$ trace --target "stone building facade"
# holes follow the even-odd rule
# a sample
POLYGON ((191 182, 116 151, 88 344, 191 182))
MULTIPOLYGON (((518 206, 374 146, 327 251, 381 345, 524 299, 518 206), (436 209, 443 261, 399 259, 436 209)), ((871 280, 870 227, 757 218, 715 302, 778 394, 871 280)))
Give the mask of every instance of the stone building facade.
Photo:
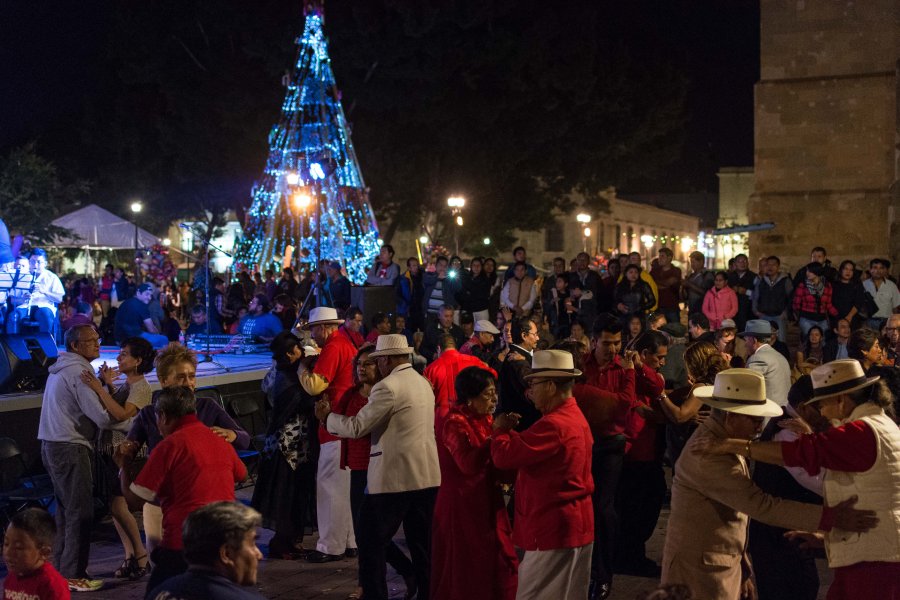
POLYGON ((863 2, 844 0, 761 0, 761 74, 755 89, 755 192, 748 205, 749 223, 774 221, 776 229, 750 234, 751 262, 763 254, 777 254, 792 271, 809 261, 809 250, 816 245, 826 246, 830 257, 863 260, 876 256, 900 259, 900 230, 895 222, 900 196, 898 177, 900 170, 900 131, 898 61, 900 54, 900 3, 896 0, 867 0, 863 2))

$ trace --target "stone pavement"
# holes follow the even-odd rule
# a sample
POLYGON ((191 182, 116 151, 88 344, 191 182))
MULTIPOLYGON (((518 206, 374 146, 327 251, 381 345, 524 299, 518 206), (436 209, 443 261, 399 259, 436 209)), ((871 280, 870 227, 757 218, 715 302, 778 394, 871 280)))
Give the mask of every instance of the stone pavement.
MULTIPOLYGON (((357 559, 345 559, 337 562, 317 565, 299 561, 262 560, 259 568, 258 585, 261 594, 270 599, 311 600, 343 600, 355 589, 357 572, 357 559)), ((111 523, 106 522, 96 528, 91 550, 90 572, 95 577, 106 579, 106 588, 94 593, 72 595, 99 600, 142 600, 147 579, 135 582, 114 580, 112 574, 122 561, 121 547, 111 523)), ((611 600, 633 600, 638 593, 655 588, 657 582, 649 579, 616 575, 611 600)), ((661 558, 668 513, 666 508, 648 545, 648 556, 658 562, 661 558)), ((388 583, 391 598, 403 598, 405 591, 403 580, 388 567, 389 579, 388 583)), ((819 598, 824 599, 831 575, 822 559, 818 563, 822 583, 819 598)), ((267 544, 272 532, 261 529, 259 543, 264 554, 268 551, 267 544)), ((252 487, 238 492, 239 498, 247 501, 252 493, 252 487)), ((304 539, 306 547, 314 547, 315 536, 304 539)), ((405 550, 401 531, 397 539, 398 544, 405 550)))

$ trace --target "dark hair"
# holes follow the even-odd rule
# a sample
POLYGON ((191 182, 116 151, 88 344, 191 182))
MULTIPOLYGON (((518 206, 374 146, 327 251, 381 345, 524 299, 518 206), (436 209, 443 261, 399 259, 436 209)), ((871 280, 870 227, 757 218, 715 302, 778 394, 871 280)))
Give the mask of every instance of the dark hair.
POLYGON ((36 248, 35 250, 34 248, 30 254, 31 259, 32 258, 37 257, 42 257, 46 259, 47 258, 47 254, 45 250, 41 248, 36 248))
POLYGON ((565 282, 567 287, 568 287, 569 279, 565 274, 560 274, 555 277, 557 281, 561 279, 565 282))
POLYGON ((667 323, 668 321, 665 315, 661 312, 652 312, 647 316, 646 323, 648 327, 653 323, 657 321, 661 318, 667 323))
POLYGON ((471 366, 463 369, 457 374, 454 384, 456 396, 456 402, 459 404, 465 404, 470 400, 480 395, 487 388, 489 383, 493 382, 496 386, 497 380, 490 372, 483 368, 475 366, 471 366))
POLYGON ((664 334, 658 331, 651 330, 647 330, 635 341, 634 350, 640 353, 646 350, 654 354, 658 352, 660 347, 667 347, 669 343, 668 337, 664 334))
POLYGON ((206 311, 204 306, 197 304, 192 307, 191 312, 193 314, 199 315, 200 314, 205 314, 206 311))
POLYGON ((591 337, 595 339, 599 339, 603 333, 616 334, 621 334, 623 331, 623 326, 620 319, 615 315, 609 313, 605 313, 598 316, 594 321, 591 332, 591 337))
POLYGON ((525 262, 523 261, 516 261, 513 266, 512 269, 514 270, 519 267, 521 266, 523 268, 527 270, 527 266, 525 262))
POLYGON ((389 320, 388 315, 383 312, 375 312, 370 320, 370 324, 373 329, 383 322, 389 320))
POLYGON ((857 406, 866 403, 871 403, 883 408, 890 408, 893 404, 893 396, 885 380, 883 378, 871 385, 848 393, 851 399, 857 406))
POLYGON ((665 254, 670 257, 674 257, 674 253, 673 252, 670 248, 666 247, 663 247, 659 249, 658 254, 665 254))
POLYGON ((526 249, 522 246, 518 246, 514 248, 512 252, 513 256, 520 251, 525 252, 526 252, 526 249))
POLYGON ((414 261, 419 262, 417 257, 409 257, 408 259, 407 257, 406 264, 406 265, 408 269, 410 265, 410 262, 416 260, 414 261))
POLYGON ((813 247, 809 254, 811 254, 815 252, 820 252, 827 255, 826 249, 825 248, 820 246, 815 246, 817 247, 813 247))
POLYGON ((630 263, 625 266, 622 272, 624 282, 624 277, 629 270, 636 270, 640 279, 640 274, 643 269, 638 265, 634 264, 630 263))
POLYGON ((747 255, 743 253, 738 253, 740 254, 735 255, 734 259, 743 258, 749 260, 748 256, 747 255))
POLYGON ((447 256, 443 255, 439 255, 436 259, 435 263, 436 265, 442 262, 448 263, 449 265, 449 260, 447 256))
POLYGON ((856 274, 856 264, 853 260, 845 259, 840 264, 838 271, 839 276, 842 270, 843 271, 844 267, 848 265, 848 264, 852 266, 854 271, 853 276, 852 274, 851 279, 855 278, 856 274))
POLYGON ((705 330, 709 330, 710 326, 709 320, 707 316, 701 312, 697 312, 695 313, 691 313, 688 318, 689 325, 695 325, 700 327, 705 330))
POLYGON ((450 349, 456 349, 457 347, 455 339, 451 334, 445 334, 440 337, 438 341, 439 348, 443 351, 450 349))
MULTIPOLYGON (((564 351, 570 353, 573 358, 573 365, 576 370, 583 371, 583 359, 584 355, 587 350, 582 343, 574 340, 561 340, 552 345, 551 349, 564 351)), ((580 378, 584 378, 583 374, 580 378)))
POLYGON ((512 322, 511 331, 512 343, 519 344, 523 341, 523 334, 530 330, 531 325, 533 325, 533 321, 528 317, 522 316, 524 317, 513 317, 512 322))
POLYGON ((885 269, 889 270, 891 268, 891 264, 889 260, 881 258, 872 258, 869 263, 870 268, 876 264, 882 265, 885 269))
POLYGON ((353 320, 358 315, 363 314, 362 310, 356 306, 351 306, 344 312, 344 317, 346 321, 353 320))
POLYGON ((878 333, 867 327, 862 327, 851 333, 847 343, 847 351, 850 358, 861 360, 864 353, 870 351, 874 344, 878 339, 878 333))
POLYGON ((474 317, 471 312, 465 311, 461 311, 459 317, 460 325, 469 324, 474 324, 474 317))
POLYGON ((389 244, 383 244, 381 248, 386 249, 389 253, 389 254, 392 259, 395 253, 393 246, 389 244))
POLYGON ((48 546, 52 547, 56 531, 55 519, 45 510, 41 508, 32 507, 13 514, 9 521, 11 526, 24 532, 35 541, 36 545, 40 548, 48 546))
POLYGON ((219 285, 225 283, 223 279, 219 277, 214 277, 212 281, 213 286, 219 285))
POLYGON ((814 393, 811 376, 807 374, 800 377, 791 386, 789 390, 787 400, 791 407, 796 407, 814 397, 814 393))
POLYGON ((76 312, 81 314, 90 313, 93 311, 91 305, 83 301, 78 301, 75 307, 76 312))
POLYGON ((817 262, 810 262, 806 267, 806 272, 811 273, 818 277, 821 277, 824 271, 824 268, 822 264, 817 262))
POLYGON ((120 346, 123 350, 127 348, 130 356, 141 361, 137 368, 137 373, 144 374, 151 372, 154 368, 154 364, 157 354, 152 345, 148 340, 138 336, 133 336, 124 340, 120 346))
POLYGON ((253 531, 261 525, 261 515, 255 510, 238 502, 228 502, 222 501, 209 504, 194 511, 185 519, 182 530, 183 550, 186 561, 191 565, 214 566, 220 559, 220 549, 224 545, 233 551, 239 551, 248 532, 253 531))
POLYGON ((290 331, 281 331, 275 337, 270 345, 273 360, 275 360, 277 368, 284 368, 288 367, 292 364, 288 356, 300 343, 297 337, 290 331))
POLYGON ((267 295, 262 293, 253 295, 255 300, 256 298, 258 306, 262 308, 264 312, 268 312, 271 306, 267 295))
POLYGON ((772 255, 768 257, 767 256, 766 261, 775 261, 779 266, 781 263, 780 259, 778 256, 772 255))
POLYGON ((288 294, 283 293, 276 295, 273 299, 273 304, 280 304, 286 308, 296 308, 297 303, 295 299, 288 294))
POLYGON ((727 272, 723 270, 718 270, 720 271, 716 271, 714 275, 714 279, 720 276, 720 275, 725 279, 726 283, 728 279, 728 274, 727 272))
POLYGON ((190 387, 184 386, 169 386, 162 389, 156 399, 156 412, 164 414, 167 418, 174 419, 179 419, 187 415, 196 413, 196 399, 193 391, 190 387))

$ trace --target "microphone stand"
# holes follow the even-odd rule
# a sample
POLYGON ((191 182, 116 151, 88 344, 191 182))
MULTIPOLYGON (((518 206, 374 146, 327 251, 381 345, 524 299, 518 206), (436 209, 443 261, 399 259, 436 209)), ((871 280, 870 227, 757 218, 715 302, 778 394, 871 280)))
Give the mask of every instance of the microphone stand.
POLYGON ((229 257, 233 256, 221 248, 214 244, 204 236, 198 235, 193 226, 182 224, 179 226, 189 231, 198 239, 205 249, 205 258, 204 262, 205 274, 204 278, 205 284, 205 293, 206 331, 206 347, 205 352, 200 354, 201 359, 199 363, 211 363, 220 368, 226 372, 230 372, 231 369, 223 364, 213 359, 210 349, 211 338, 210 303, 210 281, 212 277, 212 273, 210 267, 210 250, 214 249, 229 257))

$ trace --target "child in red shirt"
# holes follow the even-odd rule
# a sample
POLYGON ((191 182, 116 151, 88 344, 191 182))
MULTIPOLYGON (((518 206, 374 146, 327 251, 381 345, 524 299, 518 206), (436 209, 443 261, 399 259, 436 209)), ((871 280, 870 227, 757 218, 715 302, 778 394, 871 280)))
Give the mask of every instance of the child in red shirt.
POLYGON ((3 584, 3 598, 19 598, 31 600, 70 600, 70 593, 67 581, 48 561, 51 551, 56 530, 54 520, 46 511, 36 508, 29 508, 13 516, 6 531, 3 546, 3 554, 9 573, 3 584))

